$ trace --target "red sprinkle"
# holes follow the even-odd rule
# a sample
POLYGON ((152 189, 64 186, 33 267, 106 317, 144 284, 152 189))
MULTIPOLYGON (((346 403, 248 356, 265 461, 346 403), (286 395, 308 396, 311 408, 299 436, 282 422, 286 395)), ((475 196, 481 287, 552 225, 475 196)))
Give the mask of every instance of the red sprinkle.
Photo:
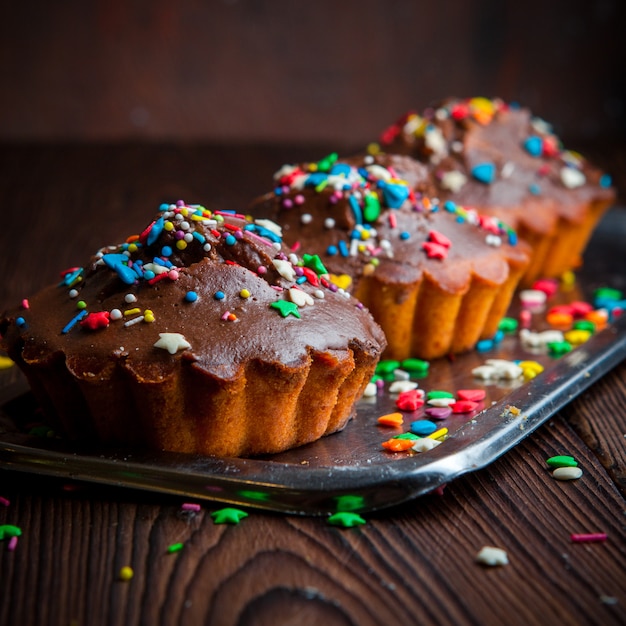
POLYGON ((314 286, 318 286, 319 282, 318 278, 315 272, 311 268, 305 267, 301 267, 303 275, 307 278, 307 282, 314 286))
POLYGON ((400 393, 396 401, 396 406, 400 409, 406 411, 414 411, 423 406, 424 405, 424 401, 422 393, 419 390, 415 389, 400 393))
POLYGON ((81 327, 87 328, 91 330, 96 330, 101 328, 105 328, 109 326, 110 315, 109 311, 102 311, 98 312, 89 313, 80 323, 81 327))
POLYGON ((589 542, 602 542, 607 540, 608 536, 606 533, 587 533, 583 534, 571 534, 570 537, 571 541, 576 543, 589 542))
POLYGON ((474 410, 478 406, 478 402, 474 402, 470 400, 460 400, 450 405, 450 409, 451 409, 453 413, 468 413, 474 410))
POLYGON ((422 243, 422 247, 426 252, 427 256, 430 258, 442 259, 446 258, 448 251, 446 247, 440 244, 433 242, 429 241, 422 243))
POLYGON ((456 395, 460 400, 476 402, 479 402, 485 399, 486 395, 485 390, 479 389, 465 389, 461 390, 458 390, 456 395))
POLYGON ((447 248, 451 247, 451 242, 449 238, 435 230, 431 230, 428 235, 429 241, 438 244, 447 248))
POLYGON ((541 291, 545 293, 547 297, 553 296, 558 289, 558 281, 551 279, 541 279, 534 282, 532 286, 532 289, 541 291))
POLYGON ((22 308, 27 309, 29 309, 29 300, 27 299, 23 299, 21 305, 22 303, 22 308))

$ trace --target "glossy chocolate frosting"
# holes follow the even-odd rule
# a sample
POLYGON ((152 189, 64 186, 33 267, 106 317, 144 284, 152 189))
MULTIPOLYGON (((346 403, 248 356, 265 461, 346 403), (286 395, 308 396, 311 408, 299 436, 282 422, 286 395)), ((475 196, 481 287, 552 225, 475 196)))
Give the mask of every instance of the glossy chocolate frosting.
POLYGON ((531 114, 528 109, 506 104, 501 100, 489 100, 485 98, 451 99, 443 101, 421 113, 409 112, 384 131, 380 138, 380 148, 386 152, 410 155, 431 167, 433 184, 439 197, 481 210, 498 211, 498 216, 516 227, 520 221, 531 220, 534 230, 548 232, 560 217, 572 222, 582 222, 590 202, 612 202, 615 194, 609 178, 578 153, 565 150, 549 124, 531 114), (540 207, 529 216, 528 207, 540 207))
MULTIPOLYGON (((285 242, 294 247, 316 251, 333 275, 346 275, 352 278, 351 289, 356 293, 361 277, 374 275, 381 283, 408 284, 419 281, 424 273, 451 293, 465 290, 474 274, 496 283, 502 283, 508 275, 508 261, 526 263, 526 247, 517 245, 514 232, 494 218, 485 218, 454 203, 439 203, 418 190, 431 190, 426 167, 407 156, 382 154, 340 160, 334 154, 320 162, 284 166, 275 174, 275 190, 256 200, 249 209, 253 216, 266 216, 281 225, 285 242), (436 254, 441 249, 430 245, 440 235, 449 242, 444 251, 445 260, 436 254)), ((339 276, 338 282, 349 281, 345 276, 339 276)))
POLYGON ((46 288, 28 300, 28 307, 6 313, 0 324, 3 345, 14 359, 39 364, 64 356, 68 368, 78 379, 107 379, 113 367, 120 365, 139 382, 158 382, 169 375, 182 358, 220 381, 235 378, 245 363, 251 360, 296 367, 310 358, 311 352, 344 351, 352 347, 378 356, 387 344, 381 330, 361 304, 325 280, 325 269, 316 256, 298 257, 282 246, 274 225, 265 222, 256 224, 228 213, 211 213, 200 206, 180 203, 164 206, 143 234, 129 238, 124 244, 101 249, 84 268, 73 268, 63 273, 60 284, 46 288))

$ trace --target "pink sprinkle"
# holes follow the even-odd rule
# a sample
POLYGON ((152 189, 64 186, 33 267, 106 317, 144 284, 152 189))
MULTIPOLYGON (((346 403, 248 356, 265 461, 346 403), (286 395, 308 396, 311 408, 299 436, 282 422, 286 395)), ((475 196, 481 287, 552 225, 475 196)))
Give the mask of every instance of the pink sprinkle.
POLYGON ((588 533, 584 534, 571 534, 570 537, 571 541, 576 543, 589 542, 602 542, 607 540, 608 535, 605 533, 588 533))
POLYGON ((29 303, 28 299, 23 299, 21 304, 24 309, 29 309, 29 303))
POLYGON ((389 214, 389 224, 391 228, 396 228, 397 226, 397 219, 395 213, 391 212, 389 214))
POLYGON ((520 326, 525 329, 529 329, 531 324, 532 319, 532 315, 529 310, 524 310, 520 312, 520 326))
POLYGON ((171 280, 176 280, 179 278, 179 274, 177 270, 173 269, 168 272, 168 275, 171 280))
POLYGON ((296 252, 300 249, 301 245, 300 241, 296 241, 291 247, 292 252, 296 252))
POLYGON ((14 535, 10 539, 7 545, 7 550, 9 551, 13 551, 16 549, 18 541, 18 536, 14 535))
POLYGON ((10 501, 7 499, 1 496, 0 497, 0 504, 4 506, 8 506, 10 505, 10 501))
POLYGON ((223 321, 227 320, 230 315, 230 311, 226 311, 221 317, 221 318, 223 321))
POLYGON ((193 503, 183 503, 180 508, 184 511, 189 511, 198 512, 201 510, 201 506, 199 504, 193 503))

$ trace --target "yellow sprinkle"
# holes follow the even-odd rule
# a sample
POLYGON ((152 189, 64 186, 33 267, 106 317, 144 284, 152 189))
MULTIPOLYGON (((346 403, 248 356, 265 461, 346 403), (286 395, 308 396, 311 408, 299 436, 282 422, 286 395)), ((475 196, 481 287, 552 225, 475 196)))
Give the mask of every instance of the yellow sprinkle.
POLYGON ((531 380, 543 371, 544 367, 539 363, 535 361, 520 361, 519 366, 522 370, 525 380, 531 380))
POLYGON ((571 344, 575 345, 579 345, 585 342, 590 338, 592 332, 585 330, 579 329, 575 329, 564 333, 564 339, 571 344))
POLYGON ((439 440, 443 438, 448 432, 448 428, 444 427, 443 427, 428 435, 427 437, 432 439, 439 440))
POLYGON ((180 250, 184 250, 187 246, 187 242, 186 242, 182 239, 181 239, 176 242, 176 247, 180 250))
POLYGON ((369 230, 363 229, 360 234, 360 236, 361 240, 366 241, 371 237, 371 234, 369 230))
POLYGON ((172 231, 174 228, 174 224, 170 221, 166 221, 164 224, 164 230, 168 231, 172 231))
POLYGON ((8 357, 4 356, 0 356, 0 370, 4 369, 8 369, 8 368, 13 366, 14 362, 8 357))
POLYGON ((128 566, 123 566, 120 570, 119 574, 119 578, 124 581, 128 581, 132 579, 134 575, 134 572, 132 568, 128 566))
POLYGON ((142 311, 138 308, 132 308, 134 309, 129 309, 125 311, 124 312, 124 316, 128 316, 136 314, 141 312, 142 311))
POLYGON ((373 274, 375 270, 375 266, 371 263, 364 266, 362 271, 364 276, 369 276, 373 274))
POLYGON ((571 271, 565 271, 561 277, 561 288, 568 289, 573 287, 576 281, 575 273, 571 271))
POLYGON ((348 274, 337 275, 331 274, 330 277, 331 282, 338 286, 340 288, 344 289, 348 289, 352 283, 352 279, 348 274))
POLYGON ((316 163, 310 163, 307 168, 310 172, 314 172, 317 171, 318 167, 316 163))
POLYGON ((367 153, 374 156, 380 153, 381 149, 380 150, 380 145, 377 143, 369 143, 367 147, 367 153))
POLYGON ((181 208, 180 213, 182 215, 185 217, 189 216, 188 215, 188 209, 186 207, 182 207, 184 208, 181 208))
POLYGON ((136 244, 134 243, 132 243, 128 245, 128 251, 131 252, 136 252, 138 248, 136 244))
POLYGON ((249 290, 247 289, 242 289, 239 294, 242 298, 249 298, 250 296, 251 295, 249 290))
POLYGON ((154 313, 150 310, 145 310, 144 315, 144 321, 147 322, 151 323, 155 321, 154 313))

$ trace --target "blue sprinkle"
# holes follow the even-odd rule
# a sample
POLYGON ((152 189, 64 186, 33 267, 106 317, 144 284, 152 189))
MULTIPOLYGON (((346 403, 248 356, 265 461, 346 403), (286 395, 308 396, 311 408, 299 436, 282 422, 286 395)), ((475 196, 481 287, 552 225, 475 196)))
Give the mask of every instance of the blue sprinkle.
POLYGON ((410 431, 414 434, 420 436, 426 436, 431 434, 437 430, 437 425, 433 422, 429 420, 418 420, 411 423, 410 427, 410 431))
POLYGON ((343 240, 340 240, 338 245, 339 247, 339 251, 340 255, 344 257, 348 257, 349 255, 349 251, 347 243, 343 240))
POLYGON ((164 260, 163 260, 158 257, 154 257, 153 259, 153 263, 162 267, 164 267, 166 266, 164 260))
POLYGON ((303 275, 303 276, 298 277, 295 282, 298 284, 302 284, 307 281, 307 277, 303 275))
POLYGON ((147 236, 146 243, 149 245, 153 244, 158 238, 162 232, 164 228, 164 218, 160 217, 153 225, 147 236))
POLYGON ((170 205, 167 203, 162 203, 159 207, 159 211, 161 211, 163 212, 168 210, 170 205))
POLYGON ((25 328, 27 325, 25 319, 22 317, 17 317, 15 321, 16 325, 21 328, 25 328))
POLYGON ((304 185, 309 186, 316 187, 327 180, 328 176, 325 172, 314 172, 309 175, 306 179, 304 185))
POLYGON ((444 209, 449 212, 455 212, 457 208, 456 204, 452 201, 449 200, 444 203, 444 209))
POLYGON ((338 250, 337 246, 331 245, 329 245, 326 251, 326 253, 330 256, 335 256, 338 254, 338 250))
POLYGON ((351 239, 355 239, 360 240, 361 238, 361 232, 357 229, 355 229, 351 232, 350 237, 351 239))
POLYGON ((228 234, 225 239, 225 243, 229 246, 233 246, 237 241, 237 240, 234 235, 228 234))
POLYGON ((456 218, 456 222, 461 224, 465 222, 465 217, 461 215, 458 215, 456 218))
POLYGON ((148 281, 154 278, 155 277, 155 273, 151 270, 146 270, 143 275, 143 278, 148 281))
POLYGON ((541 137, 535 135, 531 135, 525 140, 524 144, 524 148, 531 156, 536 157, 540 157, 542 153, 543 145, 543 141, 541 137))
POLYGON ((252 228, 245 227, 244 229, 249 230, 255 232, 260 236, 265 238, 273 242, 281 243, 281 237, 269 229, 266 228, 259 225, 251 224, 252 228))
POLYGON ((276 187, 274 190, 274 194, 277 196, 279 196, 283 194, 283 189, 280 187, 276 187))
POLYGON ((216 291, 218 292, 215 292, 214 297, 217 300, 222 300, 226 297, 225 296, 224 292, 220 291, 216 291))
POLYGON ((361 208, 356 197, 350 195, 349 199, 349 203, 353 213, 355 220, 357 224, 363 224, 363 216, 361 208))
POLYGON ((493 349, 494 345, 494 341, 491 339, 486 339, 479 341, 476 345, 476 350, 479 352, 485 352, 490 350, 493 349))
POLYGON ((517 233, 511 230, 508 234, 508 241, 510 245, 517 245, 518 241, 517 233))
POLYGON ((164 257, 170 257, 173 251, 171 247, 169 246, 163 246, 162 250, 161 251, 161 255, 164 257))
POLYGON ((206 237, 197 231, 194 231, 192 234, 193 237, 201 243, 204 244, 206 241, 206 237))
POLYGON ((345 163, 337 163, 330 169, 329 174, 332 175, 342 175, 346 176, 349 175, 351 169, 349 165, 345 163))
POLYGON ((401 240, 408 240, 410 237, 410 233, 406 231, 403 231, 399 236, 401 240))
POLYGON ((76 324, 81 320, 88 315, 87 309, 83 309, 61 330, 62 334, 67 334, 76 324))
POLYGON ((410 192, 408 185, 391 183, 385 183, 382 189, 383 200, 385 205, 395 209, 400 208, 408 197, 410 192))
POLYGON ((494 163, 490 162, 484 162, 477 165, 472 168, 471 173, 474 178, 480 182, 486 184, 490 184, 495 180, 496 174, 496 167, 494 163))
POLYGON ((498 344, 501 343, 504 337, 504 332, 501 330, 497 330, 492 340, 494 344, 498 344))
POLYGON ((70 273, 65 276, 63 282, 62 280, 62 284, 67 286, 72 284, 83 272, 83 268, 80 268, 70 273))
POLYGON ((533 195, 539 195, 541 194, 541 190, 538 184, 534 183, 531 183, 528 188, 529 192, 533 195))
POLYGON ((141 263, 137 263, 133 264, 132 269, 135 273, 137 277, 141 279, 144 277, 141 265, 141 263))
POLYGON ((198 297, 197 293, 194 291, 189 291, 185 294, 184 298, 186 302, 193 302, 197 301, 198 297))
POLYGON ((599 183, 600 187, 605 188, 606 188, 610 187, 612 183, 612 179, 610 175, 608 174, 603 174, 600 179, 599 183))

